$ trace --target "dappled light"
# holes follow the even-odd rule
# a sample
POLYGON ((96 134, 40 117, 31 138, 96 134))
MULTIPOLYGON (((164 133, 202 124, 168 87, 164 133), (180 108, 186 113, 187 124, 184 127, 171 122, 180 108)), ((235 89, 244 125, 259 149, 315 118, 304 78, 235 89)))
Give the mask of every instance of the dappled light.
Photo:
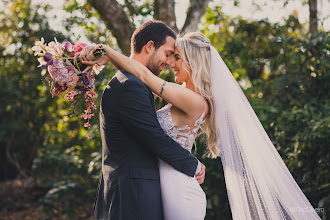
MULTIPOLYGON (((96 111, 86 127, 81 114, 86 109, 84 96, 77 97, 75 105, 68 101, 63 93, 52 97, 50 85, 46 78, 47 74, 42 68, 36 68, 39 64, 31 48, 43 37, 45 42, 53 41, 54 37, 64 45, 66 41, 108 45, 129 55, 130 51, 130 37, 136 27, 143 22, 155 18, 163 20, 177 32, 192 30, 201 32, 208 37, 225 62, 244 92, 275 147, 298 184, 321 218, 328 219, 330 214, 329 147, 330 125, 330 65, 330 32, 319 23, 302 23, 298 18, 299 11, 294 11, 277 24, 266 19, 251 19, 225 14, 221 6, 212 1, 189 1, 195 7, 189 7, 187 12, 188 16, 181 28, 175 23, 175 16, 168 17, 175 10, 174 6, 156 5, 151 1, 121 1, 106 8, 101 3, 114 2, 118 1, 64 1, 63 10, 71 16, 63 18, 62 28, 55 28, 50 25, 48 13, 52 8, 46 4, 32 5, 32 1, 13 0, 15 1, 3 1, 0 11, 0 150, 0 215, 6 219, 91 219, 102 165, 102 143, 99 124, 100 99, 104 88, 117 70, 109 63, 95 78, 94 96, 96 111), (113 14, 117 10, 123 13, 113 14)), ((220 159, 211 159, 205 156, 206 150, 206 138, 202 134, 196 141, 193 153, 206 167, 206 180, 201 186, 206 194, 207 200, 206 219, 226 220, 232 218, 228 200, 224 176, 220 159)), ((159 77, 174 82, 174 75, 172 70, 165 68, 159 77)), ((155 97, 155 106, 158 110, 167 103, 160 98, 155 97)), ((239 1, 226 1, 234 7, 240 7, 239 1)), ((163 1, 171 4, 176 1, 163 1)))

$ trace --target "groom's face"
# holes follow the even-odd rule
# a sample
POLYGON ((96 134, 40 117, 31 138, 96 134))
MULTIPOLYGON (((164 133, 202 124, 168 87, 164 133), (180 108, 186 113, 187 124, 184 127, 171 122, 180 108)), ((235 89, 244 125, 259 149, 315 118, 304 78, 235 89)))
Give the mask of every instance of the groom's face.
POLYGON ((175 43, 175 39, 169 36, 167 36, 165 43, 156 50, 154 50, 152 54, 150 56, 147 64, 147 68, 156 75, 158 76, 165 66, 170 65, 172 60, 172 54, 174 53, 175 43))

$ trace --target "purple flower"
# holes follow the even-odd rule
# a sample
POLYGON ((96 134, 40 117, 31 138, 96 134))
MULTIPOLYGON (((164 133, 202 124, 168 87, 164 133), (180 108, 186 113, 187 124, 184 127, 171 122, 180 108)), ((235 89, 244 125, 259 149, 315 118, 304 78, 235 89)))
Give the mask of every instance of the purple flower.
POLYGON ((69 52, 73 52, 73 46, 70 42, 66 42, 65 46, 65 50, 67 50, 69 52))
POLYGON ((50 53, 45 53, 44 57, 43 57, 46 62, 50 61, 51 60, 53 55, 50 53))
POLYGON ((53 64, 53 60, 49 60, 46 64, 46 66, 52 65, 53 64))
POLYGON ((83 82, 85 85, 89 85, 90 83, 90 81, 88 77, 86 76, 83 77, 83 82))

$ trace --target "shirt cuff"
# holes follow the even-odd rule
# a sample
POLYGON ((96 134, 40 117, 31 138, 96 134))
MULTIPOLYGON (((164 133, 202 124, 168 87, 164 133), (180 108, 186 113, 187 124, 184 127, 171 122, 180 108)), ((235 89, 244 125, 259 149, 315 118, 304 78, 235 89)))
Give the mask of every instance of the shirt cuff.
POLYGON ((201 170, 201 164, 199 160, 198 163, 198 164, 195 174, 199 173, 201 170))

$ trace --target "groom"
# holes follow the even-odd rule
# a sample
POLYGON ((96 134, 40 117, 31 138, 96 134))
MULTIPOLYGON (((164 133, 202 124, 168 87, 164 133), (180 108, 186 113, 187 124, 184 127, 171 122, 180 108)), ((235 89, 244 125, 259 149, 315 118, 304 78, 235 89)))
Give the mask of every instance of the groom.
MULTIPOLYGON (((110 81, 103 92, 100 110, 100 124, 102 140, 102 168, 95 210, 95 219, 128 220, 140 219, 145 220, 162 220, 163 216, 160 181, 158 163, 158 157, 179 171, 192 177, 203 179, 205 174, 205 167, 194 156, 165 134, 158 122, 154 106, 154 98, 150 90, 138 79, 129 73, 120 70, 110 81)), ((155 75, 159 75, 165 66, 170 64, 175 45, 176 34, 161 21, 150 21, 141 25, 133 34, 131 41, 131 58, 141 63, 150 69, 155 75), (150 47, 154 47, 155 51, 151 52, 150 47)))

